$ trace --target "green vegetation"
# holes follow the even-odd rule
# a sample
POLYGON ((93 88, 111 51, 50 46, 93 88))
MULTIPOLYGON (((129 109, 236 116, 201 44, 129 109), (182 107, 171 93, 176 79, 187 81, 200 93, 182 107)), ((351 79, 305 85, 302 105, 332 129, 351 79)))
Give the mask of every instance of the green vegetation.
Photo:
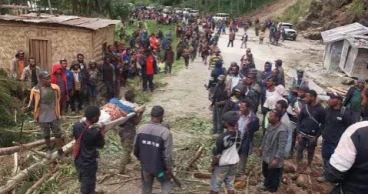
POLYGON ((289 22, 293 24, 296 24, 299 18, 300 17, 304 17, 308 12, 310 6, 312 2, 312 0, 298 0, 295 4, 289 7, 282 15, 282 16, 277 18, 276 20, 278 21, 289 22))
POLYGON ((350 7, 349 7, 348 11, 350 14, 351 15, 356 18, 361 18, 364 14, 366 10, 365 11, 365 7, 364 0, 353 0, 350 7))

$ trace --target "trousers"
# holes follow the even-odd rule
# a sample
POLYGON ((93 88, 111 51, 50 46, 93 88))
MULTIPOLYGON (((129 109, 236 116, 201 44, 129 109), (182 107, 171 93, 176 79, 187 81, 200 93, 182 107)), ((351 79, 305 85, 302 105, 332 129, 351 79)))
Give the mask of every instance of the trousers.
POLYGON ((265 162, 263 160, 262 167, 262 172, 265 179, 264 182, 264 186, 271 192, 275 192, 277 191, 280 184, 280 180, 282 172, 282 168, 269 168, 269 165, 265 162))
MULTIPOLYGON (((152 194, 152 189, 155 177, 157 176, 153 174, 147 172, 141 171, 142 192, 142 194, 152 194)), ((158 179, 161 184, 161 193, 164 194, 170 194, 173 185, 170 179, 165 177, 161 177, 163 178, 158 179)))

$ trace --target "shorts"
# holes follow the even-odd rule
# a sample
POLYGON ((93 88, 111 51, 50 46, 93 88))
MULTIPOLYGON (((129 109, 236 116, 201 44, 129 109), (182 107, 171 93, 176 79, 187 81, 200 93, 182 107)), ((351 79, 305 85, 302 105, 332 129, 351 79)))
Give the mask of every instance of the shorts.
POLYGON ((51 129, 55 138, 60 138, 63 134, 63 133, 60 127, 59 120, 60 119, 55 119, 54 121, 50 122, 40 122, 38 123, 43 133, 43 138, 50 138, 50 129, 51 129))
POLYGON ((97 86, 90 86, 89 84, 88 89, 88 93, 90 97, 96 97, 98 93, 98 89, 97 86))
POLYGON ((313 142, 312 137, 304 135, 302 135, 301 141, 298 142, 297 146, 297 150, 300 151, 304 151, 302 150, 307 149, 307 151, 314 151, 314 150, 317 145, 317 141, 319 140, 314 141, 313 142))
POLYGON ((210 184, 210 189, 213 191, 217 192, 221 192, 222 188, 222 184, 224 181, 226 190, 234 190, 234 183, 235 177, 237 170, 237 166, 235 163, 234 165, 220 166, 215 166, 214 170, 212 173, 210 184))
POLYGON ((97 177, 96 179, 97 168, 88 169, 78 168, 77 169, 77 173, 79 182, 81 183, 80 192, 84 194, 93 194, 95 193, 96 181, 97 177))

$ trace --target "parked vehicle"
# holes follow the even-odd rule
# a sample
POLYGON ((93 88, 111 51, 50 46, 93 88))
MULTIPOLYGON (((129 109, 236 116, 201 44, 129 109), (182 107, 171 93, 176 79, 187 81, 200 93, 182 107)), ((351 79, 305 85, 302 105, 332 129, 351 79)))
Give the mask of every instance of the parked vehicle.
POLYGON ((199 10, 197 10, 191 9, 193 10, 189 10, 189 14, 187 15, 197 17, 199 16, 199 10))
POLYGON ((183 11, 181 8, 175 8, 174 10, 176 14, 180 14, 184 12, 183 11))
POLYGON ((166 6, 163 8, 163 12, 166 13, 171 13, 173 9, 171 6, 166 6))
POLYGON ((192 9, 190 8, 183 8, 183 13, 184 15, 188 15, 190 10, 192 9))
POLYGON ((218 13, 212 18, 216 21, 218 21, 225 20, 225 21, 229 19, 230 15, 227 13, 218 13))
POLYGON ((293 30, 293 25, 289 23, 286 23, 282 22, 278 24, 278 28, 281 29, 282 37, 285 41, 287 39, 295 41, 297 37, 298 34, 296 30, 294 28, 293 30))

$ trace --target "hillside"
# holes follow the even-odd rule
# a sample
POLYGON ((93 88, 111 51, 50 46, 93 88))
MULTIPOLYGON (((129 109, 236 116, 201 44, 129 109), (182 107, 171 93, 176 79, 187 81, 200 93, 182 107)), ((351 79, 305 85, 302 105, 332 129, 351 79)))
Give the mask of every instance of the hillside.
POLYGON ((368 1, 360 0, 297 0, 297 2, 284 12, 281 16, 276 19, 286 21, 296 24, 296 28, 301 31, 304 31, 304 37, 317 40, 321 39, 320 32, 355 22, 358 22, 364 25, 368 26, 368 13, 367 9, 368 5, 368 1))

